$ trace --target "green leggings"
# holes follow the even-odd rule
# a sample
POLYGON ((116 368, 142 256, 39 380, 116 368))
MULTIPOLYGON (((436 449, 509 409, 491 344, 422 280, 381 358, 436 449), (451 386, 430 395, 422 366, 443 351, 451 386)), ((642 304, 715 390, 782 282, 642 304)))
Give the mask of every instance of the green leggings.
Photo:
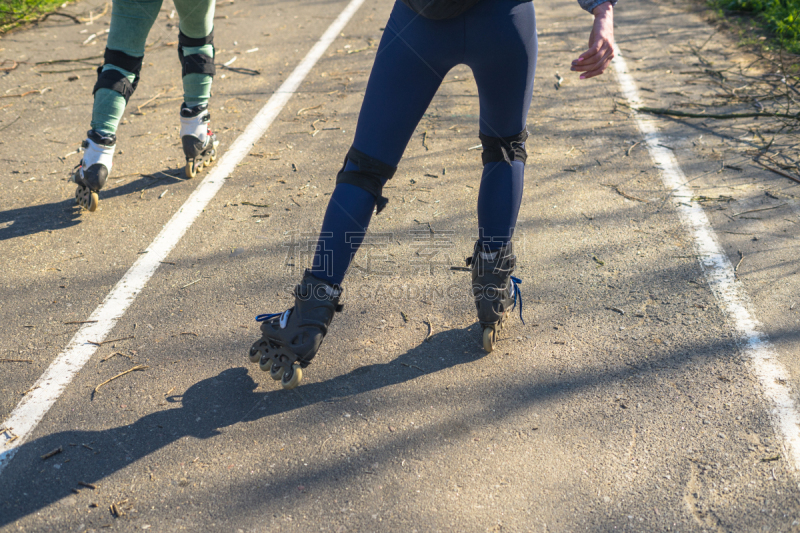
MULTIPOLYGON (((131 56, 144 57, 146 39, 160 11, 162 0, 113 0, 113 6, 107 48, 123 52, 131 56)), ((173 0, 180 20, 179 28, 187 36, 193 38, 204 38, 212 32, 215 6, 215 0, 173 0)), ((120 93, 110 89, 103 88, 98 90, 95 95, 91 125, 92 129, 108 134, 115 134, 127 103, 120 93)), ((207 103, 211 93, 212 75, 192 73, 183 77, 184 99, 187 105, 192 106, 207 103)), ((213 57, 213 45, 209 44, 199 47, 183 47, 184 55, 201 54, 213 57)), ((134 82, 135 74, 106 62, 102 70, 114 69, 123 73, 130 82, 134 82)), ((164 36, 166 40, 172 40, 174 35, 164 36)))

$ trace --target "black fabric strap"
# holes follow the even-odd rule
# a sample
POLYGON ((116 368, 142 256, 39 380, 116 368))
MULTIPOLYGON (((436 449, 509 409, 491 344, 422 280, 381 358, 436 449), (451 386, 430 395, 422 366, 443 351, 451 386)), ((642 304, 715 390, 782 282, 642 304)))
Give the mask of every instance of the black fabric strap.
POLYGON ((98 78, 93 90, 93 95, 100 89, 110 89, 117 92, 122 95, 125 100, 126 104, 134 92, 138 83, 138 77, 132 84, 123 73, 115 69, 103 70, 102 66, 98 68, 98 78))
POLYGON ((358 165, 360 172, 375 174, 388 180, 392 178, 396 171, 396 167, 393 167, 361 152, 351 146, 346 156, 345 165, 347 158, 357 165, 358 165))
POLYGON ((377 212, 380 213, 386 206, 389 200, 382 195, 383 183, 394 175, 396 168, 386 164, 351 147, 347 154, 342 168, 338 174, 336 183, 347 183, 363 189, 375 197, 377 212), (358 170, 345 171, 348 159, 358 166, 358 170))
POLYGON ((137 79, 141 71, 143 59, 143 57, 139 57, 131 56, 123 52, 106 48, 104 54, 104 65, 109 64, 123 69, 136 75, 137 79))
POLYGON ((388 199, 382 196, 382 191, 383 185, 380 179, 374 176, 368 175, 358 171, 340 171, 337 176, 336 184, 346 183, 363 189, 375 197, 377 210, 379 214, 388 203, 388 199))
POLYGON ((203 46, 207 44, 212 44, 214 40, 214 31, 213 28, 208 36, 200 38, 194 38, 186 36, 182 31, 179 31, 178 41, 180 47, 198 47, 203 46))
POLYGON ((98 78, 93 90, 93 95, 100 89, 111 89, 121 94, 127 103, 129 99, 137 88, 140 77, 139 76, 142 67, 143 57, 137 57, 129 55, 121 51, 106 48, 104 54, 104 64, 97 68, 98 78), (134 81, 131 83, 123 73, 115 69, 103 70, 106 65, 114 66, 134 74, 134 81))
POLYGON ((179 55, 182 66, 182 76, 184 77, 188 74, 199 73, 214 76, 216 72, 214 61, 214 59, 202 53, 184 56, 182 48, 179 48, 179 55))
POLYGON ((465 12, 477 4, 481 0, 400 0, 418 14, 428 19, 437 20, 451 19, 465 12))
POLYGON ((493 162, 499 162, 504 161, 511 166, 512 161, 521 161, 524 165, 527 158, 527 154, 524 143, 528 137, 528 130, 524 130, 517 135, 501 138, 488 136, 480 132, 479 137, 483 146, 482 159, 484 165, 493 162))
POLYGON ((211 34, 203 38, 191 38, 179 31, 179 38, 178 53, 182 66, 182 76, 195 73, 214 76, 216 72, 213 56, 215 52, 213 48, 214 33, 212 28, 211 34), (212 44, 212 58, 202 53, 185 55, 183 47, 200 47, 208 44, 212 44))

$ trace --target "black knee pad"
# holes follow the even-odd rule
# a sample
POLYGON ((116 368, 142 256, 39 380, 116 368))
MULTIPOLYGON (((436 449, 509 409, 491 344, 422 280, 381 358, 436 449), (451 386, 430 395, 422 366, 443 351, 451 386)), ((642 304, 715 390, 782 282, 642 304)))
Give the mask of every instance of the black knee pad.
POLYGON ((207 74, 213 77, 216 71, 213 57, 215 51, 210 58, 204 54, 198 54, 184 55, 183 47, 198 47, 211 44, 213 49, 214 32, 212 31, 208 36, 201 38, 192 38, 187 36, 180 30, 179 35, 178 53, 182 66, 182 77, 194 73, 207 74))
POLYGON ((131 56, 123 52, 106 48, 104 55, 104 64, 97 69, 98 74, 98 78, 93 90, 93 95, 100 89, 104 88, 113 90, 121 94, 127 103, 129 99, 136 89, 138 85, 140 72, 142 67, 143 57, 137 57, 131 56), (123 69, 136 75, 132 84, 123 73, 115 69, 103 70, 105 65, 112 65, 123 69))
POLYGON ((347 183, 362 188, 374 196, 378 214, 382 211, 388 203, 388 199, 382 196, 383 179, 390 180, 396 171, 396 167, 390 166, 351 147, 347 154, 342 168, 337 175, 336 183, 347 183), (353 171, 345 171, 348 159, 357 165, 360 169, 353 171))
POLYGON ((524 143, 528 137, 528 130, 524 130, 516 135, 502 138, 498 137, 491 137, 479 132, 479 137, 483 146, 482 159, 484 165, 493 162, 499 162, 504 161, 510 165, 514 161, 521 161, 524 165, 527 158, 527 154, 524 143))

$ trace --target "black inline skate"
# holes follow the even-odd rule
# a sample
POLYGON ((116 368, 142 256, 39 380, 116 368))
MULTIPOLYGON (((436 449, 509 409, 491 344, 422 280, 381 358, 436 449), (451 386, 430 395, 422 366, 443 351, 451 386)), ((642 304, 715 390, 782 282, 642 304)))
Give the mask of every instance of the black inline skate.
POLYGON ((71 180, 78 185, 75 193, 75 197, 78 204, 91 212, 96 211, 99 201, 98 192, 104 186, 111 171, 113 157, 116 145, 116 136, 112 134, 107 134, 90 129, 87 133, 87 139, 83 141, 82 146, 84 153, 82 160, 74 170, 71 180))
POLYGON ((207 103, 190 107, 183 103, 180 112, 181 131, 180 132, 182 145, 186 159, 185 176, 190 179, 195 177, 202 168, 211 164, 216 158, 216 150, 219 144, 216 136, 209 127, 210 116, 207 103))
POLYGON ((258 362, 261 370, 268 371, 274 380, 281 380, 283 389, 291 389, 297 386, 302 378, 302 368, 306 368, 318 351, 335 313, 341 311, 342 307, 339 303, 341 289, 313 276, 310 272, 306 271, 302 280, 294 289, 295 306, 281 313, 259 315, 255 318, 261 324, 262 338, 252 345, 249 356, 252 363, 258 362))
POLYGON ((487 353, 492 352, 496 343, 498 331, 504 328, 504 321, 519 301, 520 311, 520 318, 524 324, 522 316, 522 299, 518 284, 522 283, 519 278, 512 276, 516 263, 516 257, 513 253, 513 244, 509 243, 498 250, 484 250, 477 241, 472 256, 466 259, 467 266, 472 267, 472 288, 479 321, 482 327, 483 335, 483 347, 487 353))

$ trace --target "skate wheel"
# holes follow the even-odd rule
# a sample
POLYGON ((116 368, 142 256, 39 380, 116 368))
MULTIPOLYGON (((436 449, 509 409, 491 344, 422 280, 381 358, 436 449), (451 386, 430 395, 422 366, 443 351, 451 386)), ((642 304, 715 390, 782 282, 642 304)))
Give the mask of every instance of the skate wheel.
POLYGON ((263 351, 258 363, 261 370, 265 372, 270 372, 272 367, 273 362, 273 358, 269 356, 263 351))
POLYGON ((98 208, 99 198, 97 193, 79 184, 75 194, 76 202, 82 207, 93 213, 98 208))
POLYGON ((281 380, 284 374, 284 367, 277 363, 273 363, 269 371, 270 377, 274 380, 281 380))
POLYGON ((187 179, 191 179, 195 177, 198 170, 194 161, 190 160, 186 162, 185 171, 185 175, 187 179))
POLYGON ((281 381, 282 386, 285 390, 289 390, 295 388, 300 382, 302 378, 302 370, 299 364, 295 363, 284 374, 281 381))
POLYGON ((89 211, 92 212, 96 211, 97 208, 99 203, 99 197, 97 193, 95 192, 91 192, 90 197, 88 208, 89 211))
POLYGON ((252 363, 258 363, 261 358, 261 351, 259 348, 260 341, 253 345, 250 350, 249 358, 252 363))
POLYGON ((486 352, 490 353, 493 351, 496 340, 496 333, 494 327, 486 327, 483 331, 483 347, 486 352))
POLYGON ((212 161, 212 162, 216 160, 216 150, 214 149, 212 149, 210 153, 210 161, 212 161))

